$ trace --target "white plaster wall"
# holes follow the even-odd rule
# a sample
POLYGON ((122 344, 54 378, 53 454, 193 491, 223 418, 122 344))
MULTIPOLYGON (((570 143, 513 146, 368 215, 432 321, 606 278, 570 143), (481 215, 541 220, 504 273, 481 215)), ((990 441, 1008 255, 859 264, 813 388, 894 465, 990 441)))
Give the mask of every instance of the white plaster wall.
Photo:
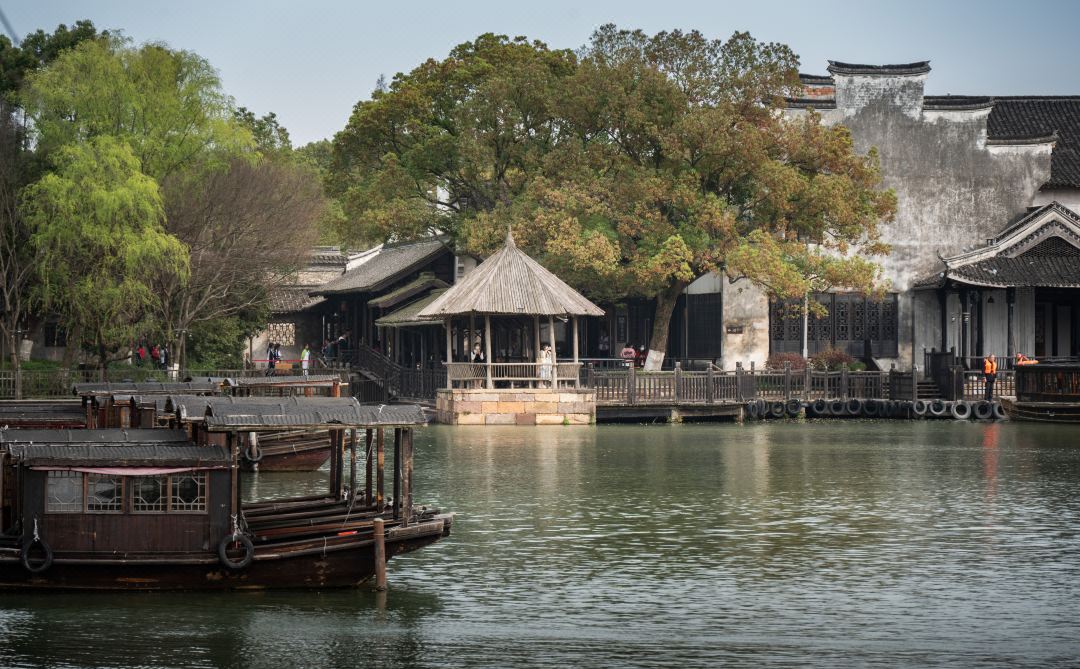
POLYGON ((1041 190, 1035 194, 1032 204, 1034 206, 1041 206, 1056 201, 1075 212, 1080 213, 1080 189, 1051 189, 1041 190))
POLYGON ((724 277, 721 282, 723 297, 725 329, 721 334, 723 338, 722 351, 722 365, 724 369, 734 370, 738 361, 748 368, 752 360, 759 367, 763 366, 769 355, 769 328, 768 300, 765 291, 745 278, 734 282, 724 277), (727 329, 733 326, 742 328, 742 334, 728 334, 727 329))
POLYGON ((1024 353, 1029 356, 1033 356, 1034 348, 1034 319, 1035 311, 1034 288, 1017 288, 1016 293, 1016 299, 1014 307, 1014 314, 1016 333, 1015 344, 1017 353, 1024 353))
POLYGON ((983 346, 984 354, 993 353, 1000 358, 1006 357, 1008 350, 1008 314, 1007 295, 1004 289, 998 290, 984 290, 982 296, 982 306, 984 310, 983 322, 985 327, 983 334, 983 346), (993 302, 987 302, 992 296, 993 302))
POLYGON ((688 294, 708 294, 723 293, 723 287, 722 283, 723 279, 721 275, 711 271, 710 273, 698 278, 687 287, 685 291, 688 294))
MULTIPOLYGON (((914 364, 921 366, 923 362, 922 354, 924 350, 941 349, 940 308, 940 303, 937 292, 932 290, 911 291, 909 300, 900 299, 901 304, 908 303, 912 312, 915 329, 913 337, 914 364)), ((899 367, 906 367, 912 359, 912 349, 908 349, 906 356, 901 351, 899 367)))

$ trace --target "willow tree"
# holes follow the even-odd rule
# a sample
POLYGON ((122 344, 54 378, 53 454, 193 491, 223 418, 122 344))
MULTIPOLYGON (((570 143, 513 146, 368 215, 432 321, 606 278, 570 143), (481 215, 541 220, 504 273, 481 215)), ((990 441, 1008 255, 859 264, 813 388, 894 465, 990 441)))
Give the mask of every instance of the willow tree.
POLYGON ((60 316, 69 332, 69 346, 81 346, 94 352, 103 371, 111 360, 125 357, 130 340, 144 329, 159 297, 151 288, 150 282, 162 268, 181 276, 187 272, 187 250, 181 242, 164 231, 162 202, 157 183, 141 172, 139 162, 125 142, 105 136, 61 147, 53 155, 54 169, 23 191, 23 213, 32 228, 30 243, 36 251, 40 284, 36 295, 42 307, 60 316))

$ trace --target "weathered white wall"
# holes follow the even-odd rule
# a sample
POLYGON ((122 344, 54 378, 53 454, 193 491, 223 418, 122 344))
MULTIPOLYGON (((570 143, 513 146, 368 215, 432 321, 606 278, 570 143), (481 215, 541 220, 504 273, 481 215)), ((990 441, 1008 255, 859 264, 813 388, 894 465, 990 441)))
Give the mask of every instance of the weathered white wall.
POLYGON ((722 352, 722 365, 725 369, 734 370, 737 362, 742 362, 746 368, 752 361, 759 367, 763 366, 769 355, 769 325, 768 300, 766 294, 760 287, 746 279, 733 282, 725 277, 722 282, 725 328, 724 332, 717 335, 723 337, 722 352), (742 334, 730 334, 726 331, 731 327, 742 328, 742 334))
POLYGON ((1035 304, 1033 288, 1017 288, 1016 293, 1014 312, 1016 335, 1015 344, 1017 353, 1024 353, 1029 356, 1033 356, 1034 348, 1034 324, 1035 304))
MULTIPOLYGON (((939 257, 953 255, 984 242, 1001 231, 1012 218, 1038 202, 1039 188, 1050 175, 1050 144, 1022 146, 987 146, 986 137, 987 110, 923 110, 923 90, 926 74, 898 76, 835 75, 836 109, 822 112, 823 123, 842 123, 851 129, 856 150, 864 153, 875 147, 880 155, 884 186, 897 192, 898 207, 895 220, 881 227, 883 241, 892 245, 891 255, 880 260, 886 277, 900 293, 908 292, 914 282, 940 269, 939 257)), ((922 347, 940 347, 940 314, 936 308, 936 297, 900 296, 898 367, 921 363, 922 347)), ((960 321, 959 303, 954 295, 949 304, 950 346, 956 345, 960 321)), ((1080 205, 1080 192, 1065 194, 1080 205)), ((791 110, 792 116, 806 113, 801 110, 791 110)))

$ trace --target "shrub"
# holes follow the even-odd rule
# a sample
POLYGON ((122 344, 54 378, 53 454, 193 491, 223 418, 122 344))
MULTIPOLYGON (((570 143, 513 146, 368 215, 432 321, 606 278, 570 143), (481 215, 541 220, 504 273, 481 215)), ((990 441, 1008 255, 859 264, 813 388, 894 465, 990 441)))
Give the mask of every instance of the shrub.
POLYGON ((784 370, 785 363, 789 363, 792 370, 801 370, 805 369, 807 361, 803 356, 798 353, 790 352, 778 352, 770 355, 765 364, 765 368, 769 370, 784 370))
POLYGON ((834 348, 830 348, 819 352, 810 357, 809 363, 812 369, 823 371, 835 371, 846 365, 850 368, 855 361, 853 357, 845 352, 834 348))

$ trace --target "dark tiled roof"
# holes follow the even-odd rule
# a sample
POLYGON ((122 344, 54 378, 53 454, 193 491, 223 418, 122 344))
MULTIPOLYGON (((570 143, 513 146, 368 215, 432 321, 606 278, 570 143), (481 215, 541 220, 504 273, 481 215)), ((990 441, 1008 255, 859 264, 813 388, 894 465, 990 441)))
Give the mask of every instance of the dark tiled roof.
POLYGON ((43 429, 15 430, 0 430, 0 443, 12 444, 19 443, 54 444, 93 443, 190 443, 190 438, 184 430, 143 428, 139 429, 105 429, 53 430, 43 429))
POLYGON ((276 314, 284 314, 300 312, 324 302, 326 298, 310 295, 311 291, 317 290, 319 285, 285 285, 276 287, 271 290, 269 298, 271 313, 276 314))
POLYGON ((1032 138, 1046 138, 1057 134, 1057 141, 1052 154, 1050 178, 1042 188, 1068 187, 1080 187, 1080 96, 1043 97, 1007 96, 994 98, 994 107, 988 120, 988 137, 993 140, 1002 140, 1032 138))
POLYGON ((445 253, 450 252, 442 241, 435 239, 384 247, 378 254, 357 267, 347 271, 340 277, 313 291, 314 295, 325 295, 376 290, 445 253))
POLYGON ((1064 256, 1047 256, 1033 257, 1025 255, 1015 258, 997 257, 966 265, 949 271, 949 277, 958 281, 975 285, 1005 287, 1062 287, 1073 288, 1080 287, 1080 258, 1064 256))
POLYGON ((344 406, 356 401, 352 397, 336 398, 274 397, 192 396, 170 396, 166 405, 166 410, 171 413, 175 413, 181 421, 202 421, 206 414, 208 407, 215 407, 216 413, 226 413, 231 407, 242 406, 247 407, 258 406, 285 407, 294 412, 297 407, 313 407, 344 406))
POLYGON ((207 415, 205 419, 207 429, 216 431, 297 428, 360 427, 378 427, 420 425, 427 423, 422 409, 415 405, 360 405, 354 402, 352 407, 330 407, 312 410, 305 407, 299 408, 289 413, 271 413, 273 407, 263 405, 250 407, 250 413, 230 413, 226 415, 207 415))
POLYGON ((368 305, 374 307, 387 308, 398 304, 430 288, 447 288, 448 284, 437 278, 433 273, 425 272, 412 281, 388 293, 368 301, 368 305))
POLYGON ((946 95, 944 96, 924 96, 923 101, 923 108, 933 110, 971 110, 988 108, 993 105, 993 98, 989 96, 946 95))
POLYGON ((921 61, 903 64, 896 64, 876 65, 847 63, 829 60, 828 71, 833 74, 840 74, 895 75, 908 75, 928 73, 930 70, 929 61, 921 61))
POLYGON ((183 445, 147 442, 145 443, 106 444, 94 443, 31 444, 11 445, 10 451, 13 458, 28 466, 98 466, 121 467, 166 466, 204 468, 228 466, 228 456, 224 447, 214 445, 200 446, 188 443, 183 445))
POLYGON ((348 259, 346 255, 341 251, 339 247, 330 246, 328 247, 317 247, 313 248, 308 257, 308 266, 312 268, 344 268, 348 259))
POLYGON ((445 289, 437 289, 431 291, 428 295, 376 320, 375 324, 380 327, 424 326, 429 325, 435 326, 442 325, 442 321, 418 317, 419 312, 433 302, 447 290, 445 289))
POLYGON ((819 85, 833 85, 834 81, 831 75, 822 75, 803 73, 799 73, 800 80, 803 84, 812 85, 818 84, 819 85))
POLYGON ((342 382, 341 377, 335 374, 313 375, 306 376, 299 374, 268 377, 241 377, 229 380, 227 385, 247 388, 260 387, 271 388, 294 387, 325 387, 342 382))
POLYGON ((220 392, 221 388, 220 384, 204 382, 172 382, 168 383, 154 382, 127 383, 122 382, 108 382, 104 383, 83 383, 75 384, 73 391, 75 395, 86 396, 111 396, 117 394, 136 394, 140 395, 189 393, 194 394, 207 394, 220 392))

